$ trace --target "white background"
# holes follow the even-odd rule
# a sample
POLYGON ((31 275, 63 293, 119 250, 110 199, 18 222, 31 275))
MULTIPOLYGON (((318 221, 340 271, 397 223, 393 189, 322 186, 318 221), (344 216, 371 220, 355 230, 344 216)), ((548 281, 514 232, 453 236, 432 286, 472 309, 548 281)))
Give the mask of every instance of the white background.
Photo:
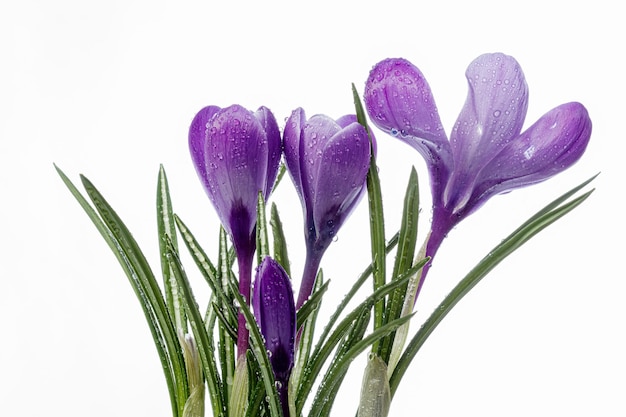
MULTIPOLYGON (((0 416, 170 416, 166 387, 148 329, 129 284, 104 242, 53 171, 53 161, 76 181, 82 172, 94 182, 126 221, 158 272, 155 208, 155 183, 160 162, 166 167, 176 210, 210 252, 215 253, 217 219, 196 177, 187 151, 187 128, 196 111, 208 104, 271 108, 281 124, 295 107, 336 117, 353 111, 350 82, 362 90, 369 69, 382 58, 399 55, 413 61, 427 76, 448 133, 466 97, 465 68, 479 53, 501 51, 516 57, 524 69, 531 92, 527 126, 552 107, 572 100, 586 104, 595 127, 587 153, 576 166, 548 182, 496 198, 453 230, 439 252, 418 306, 421 322, 468 269, 519 224, 553 198, 601 170, 596 192, 584 205, 541 234, 498 267, 443 322, 418 355, 392 405, 392 416, 486 416, 625 415, 624 308, 624 217, 623 213, 625 82, 623 13, 610 1, 544 1, 535 3, 492 1, 283 2, 145 1, 40 1, 2 2, 0 13, 0 216, 3 223, 0 256, 0 416)), ((429 211, 426 172, 420 156, 408 147, 378 131, 380 169, 389 236, 398 228, 402 194, 412 164, 421 175, 423 206, 422 232, 426 229, 429 211)), ((367 262, 369 252, 366 204, 361 204, 331 247, 322 265, 332 282, 327 307, 337 301, 367 262)), ((275 195, 288 230, 296 284, 302 268, 301 209, 288 179, 275 195)), ((362 369, 360 361, 349 375, 333 414, 354 413, 362 369)), ((188 258, 183 259, 202 303, 208 294, 188 258)))

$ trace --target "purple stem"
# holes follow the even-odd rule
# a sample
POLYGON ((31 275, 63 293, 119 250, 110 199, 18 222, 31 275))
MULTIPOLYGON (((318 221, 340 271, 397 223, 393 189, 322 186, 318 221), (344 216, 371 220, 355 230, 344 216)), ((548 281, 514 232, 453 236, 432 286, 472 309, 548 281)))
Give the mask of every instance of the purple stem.
POLYGON ((435 207, 433 213, 433 219, 431 225, 431 230, 426 247, 425 256, 431 258, 429 262, 422 268, 420 279, 413 303, 415 304, 419 295, 427 274, 432 264, 435 255, 444 239, 457 222, 455 220, 455 216, 450 214, 446 209, 439 207, 435 207))
MULTIPOLYGON (((250 306, 251 286, 251 276, 254 251, 254 247, 252 244, 250 251, 250 247, 242 248, 236 248, 239 272, 239 290, 245 301, 247 306, 250 306)), ((245 355, 249 345, 249 331, 246 325, 246 321, 244 315, 239 311, 238 318, 237 345, 237 358, 240 358, 245 355)))
POLYGON ((288 398, 288 385, 289 385, 287 381, 278 381, 277 388, 278 393, 282 408, 283 413, 283 417, 290 417, 289 403, 288 398))
POLYGON ((295 306, 297 311, 311 295, 314 287, 317 274, 321 260, 324 251, 307 250, 307 254, 304 269, 303 276, 300 287, 297 301, 295 306))

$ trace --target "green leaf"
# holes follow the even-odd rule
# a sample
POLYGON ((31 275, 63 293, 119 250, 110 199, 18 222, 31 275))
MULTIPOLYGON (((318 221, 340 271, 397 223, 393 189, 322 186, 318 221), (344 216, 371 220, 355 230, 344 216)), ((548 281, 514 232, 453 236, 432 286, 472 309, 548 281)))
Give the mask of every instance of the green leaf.
MULTIPOLYGON (((320 337, 318 342, 303 372, 302 381, 297 394, 296 403, 296 407, 299 413, 303 406, 315 380, 334 349, 341 341, 355 321, 362 315, 364 310, 370 310, 376 303, 376 302, 406 283, 416 271, 423 267, 426 261, 422 261, 412 268, 404 275, 380 288, 368 297, 347 315, 336 327, 330 335, 324 332, 324 337, 320 337)), ((332 324, 328 323, 325 330, 332 324)))
POLYGON ((272 193, 276 190, 278 186, 281 182, 287 169, 284 163, 281 163, 279 167, 276 179, 272 188, 272 193))
POLYGON ((187 322, 182 305, 182 297, 180 294, 166 257, 166 245, 164 236, 168 236, 171 241, 174 248, 178 250, 175 224, 167 179, 164 168, 161 164, 159 172, 157 187, 157 227, 159 239, 159 246, 161 258, 161 265, 167 306, 175 324, 175 328, 183 333, 187 333, 187 322))
MULTIPOLYGON (((400 232, 399 242, 392 276, 392 280, 403 274, 412 266, 417 240, 419 209, 419 193, 417 173, 414 168, 412 168, 405 195, 400 232)), ((407 285, 399 288, 390 296, 390 300, 386 306, 384 323, 400 318, 407 289, 407 285)), ((394 340, 395 333, 391 333, 380 342, 378 355, 386 363, 388 364, 394 340)))
MULTIPOLYGON (((140 264, 135 257, 129 256, 128 248, 113 230, 119 231, 119 228, 112 228, 103 220, 64 173, 55 164, 55 169, 71 193, 86 213, 109 246, 111 250, 118 260, 128 279, 139 301, 153 338, 164 373, 170 397, 172 412, 175 417, 182 415, 184 405, 188 395, 186 378, 182 356, 182 351, 176 337, 172 341, 172 331, 168 332, 167 325, 162 324, 156 310, 157 307, 148 294, 148 289, 145 284, 145 265, 140 264)), ((109 206, 105 204, 103 209, 109 206)), ((127 230, 124 225, 123 230, 127 230)))
POLYGON ((328 286, 329 281, 324 281, 322 269, 320 269, 316 278, 314 291, 312 295, 299 310, 297 314, 297 328, 301 329, 300 336, 297 347, 297 354, 296 358, 289 381, 289 393, 290 409, 292 415, 300 415, 301 410, 297 410, 296 403, 296 395, 300 388, 302 375, 304 369, 308 364, 312 347, 314 332, 322 299, 321 295, 324 293, 328 286))
POLYGON ((282 224, 276 205, 272 202, 271 209, 270 225, 272 229, 274 246, 274 258, 283 268, 287 274, 287 275, 291 277, 290 267, 290 263, 288 255, 287 245, 284 234, 282 224))
MULTIPOLYGON (((371 151, 370 166, 367 177, 367 185, 370 216, 371 245, 372 259, 374 267, 373 272, 374 291, 384 285, 386 280, 385 232, 384 231, 384 221, 382 195, 375 157, 372 144, 370 145, 371 151)), ((362 104, 358 93, 353 83, 352 88, 357 118, 358 121, 367 131, 371 141, 373 137, 369 129, 362 104)), ((385 301, 381 299, 375 307, 374 318, 374 328, 378 328, 384 324, 385 301)), ((377 349, 376 343, 373 349, 377 349)))
MULTIPOLYGON (((222 301, 221 307, 226 310, 234 306, 235 295, 239 295, 239 289, 233 292, 229 284, 233 274, 231 269, 232 265, 231 261, 232 257, 228 247, 227 234, 224 228, 220 226, 219 243, 218 280, 220 283, 224 297, 222 301)), ((221 374, 224 381, 233 381, 236 361, 235 343, 225 329, 218 325, 219 345, 219 362, 221 366, 221 374)), ((229 403, 231 389, 231 385, 226 384, 225 401, 229 403)), ((234 317, 238 316, 235 310, 234 317)))
POLYGON ((173 275, 181 291, 187 316, 189 320, 200 357, 204 374, 205 375, 214 415, 221 415, 226 403, 223 393, 223 386, 219 378, 214 352, 213 339, 207 331, 187 277, 182 267, 178 254, 167 236, 166 235, 167 253, 167 257, 173 272, 173 275))
POLYGON ((313 293, 302 306, 297 312, 297 323, 296 327, 299 329, 313 312, 317 310, 321 301, 323 296, 327 290, 331 280, 325 281, 323 285, 317 285, 319 279, 323 279, 323 273, 321 268, 318 272, 316 279, 315 289, 313 293))
POLYGON ((176 215, 174 215, 175 222, 191 255, 199 270, 205 279, 211 290, 220 304, 219 313, 221 317, 226 319, 231 326, 236 326, 237 320, 237 316, 234 308, 232 305, 232 299, 225 294, 220 281, 215 267, 197 241, 192 233, 180 218, 176 215))
MULTIPOLYGON (((335 310, 324 327, 316 348, 317 351, 321 346, 323 341, 327 340, 328 335, 350 301, 372 273, 373 267, 371 263, 362 273, 348 292, 344 297, 335 310)), ((397 245, 399 233, 396 233, 390 240, 385 249, 387 255, 397 245)))
POLYGON ((413 315, 409 315, 390 322, 380 327, 364 338, 356 343, 343 355, 332 364, 324 380, 320 385, 316 398, 311 408, 310 416, 319 416, 323 406, 324 399, 330 396, 332 391, 336 388, 335 385, 340 382, 352 361, 361 353, 371 345, 386 335, 394 331, 413 317, 413 315))
POLYGON ((370 321, 371 313, 371 309, 365 308, 360 311, 358 316, 351 326, 350 330, 343 341, 338 347, 336 351, 330 367, 322 380, 316 396, 313 402, 311 415, 327 416, 329 414, 340 386, 348 370, 348 367, 343 368, 333 374, 334 369, 333 365, 339 362, 354 344, 361 340, 366 331, 370 321), (321 403, 321 409, 317 415, 314 411, 318 403, 321 403), (324 390, 324 386, 332 383, 332 388, 324 390))
POLYGON ((269 243, 267 230, 267 226, 265 205, 265 201, 262 192, 259 191, 257 201, 257 213, 256 236, 257 258, 257 264, 261 265, 260 264, 264 257, 269 256, 269 243))
POLYGON ((549 204, 532 217, 499 244, 466 275, 444 299, 422 326, 407 346, 390 379, 391 396, 393 396, 410 363, 424 343, 443 319, 462 298, 485 276, 503 260, 530 239, 548 226, 568 213, 586 200, 594 190, 589 191, 566 203, 563 203, 593 179, 589 180, 569 191, 549 204))

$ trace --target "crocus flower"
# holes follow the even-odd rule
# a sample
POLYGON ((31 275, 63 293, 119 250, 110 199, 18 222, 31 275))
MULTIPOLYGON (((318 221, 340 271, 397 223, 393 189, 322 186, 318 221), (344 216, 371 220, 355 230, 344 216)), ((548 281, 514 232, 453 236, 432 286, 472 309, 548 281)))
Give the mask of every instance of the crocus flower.
MULTIPOLYGON (((281 137, 275 118, 268 108, 262 107, 253 113, 236 104, 222 109, 216 106, 208 106, 199 111, 191 123, 189 134, 189 145, 192 159, 199 177, 225 229, 231 236, 237 255, 239 270, 239 286, 242 295, 249 301, 252 264, 255 247, 256 208, 259 191, 267 199, 276 178, 281 155, 281 137)), ((245 326, 245 319, 240 315, 239 320, 238 345, 239 355, 244 354, 247 348, 248 332, 245 326)))
MULTIPOLYGON (((433 215, 429 240, 426 249, 426 256, 434 256, 443 239, 453 227, 487 201, 492 196, 545 180, 574 164, 583 154, 591 135, 591 121, 583 105, 575 102, 564 104, 552 109, 525 131, 521 131, 527 111, 528 88, 522 71, 515 58, 499 53, 481 55, 472 62, 466 72, 469 88, 468 97, 448 140, 442 126, 429 86, 418 68, 405 59, 387 59, 379 63, 372 69, 365 88, 365 101, 368 113, 376 126, 412 146, 425 158, 430 174, 433 203, 433 215)), ((428 264, 422 272, 420 288, 428 269, 428 264)))
POLYGON ((294 362, 294 352, 296 332, 296 312, 290 278, 278 262, 269 257, 265 257, 257 269, 253 290, 252 304, 255 317, 265 341, 265 346, 269 355, 283 409, 283 416, 289 416, 288 403, 288 381, 294 362))
POLYGON ((307 252, 303 278, 296 305, 298 309, 310 295, 322 256, 344 222, 358 202, 366 187, 365 183, 370 161, 370 144, 366 129, 358 123, 355 115, 347 115, 336 120, 324 115, 316 115, 307 120, 303 109, 299 108, 292 112, 284 130, 284 150, 287 167, 302 203, 305 226, 305 237, 307 252))

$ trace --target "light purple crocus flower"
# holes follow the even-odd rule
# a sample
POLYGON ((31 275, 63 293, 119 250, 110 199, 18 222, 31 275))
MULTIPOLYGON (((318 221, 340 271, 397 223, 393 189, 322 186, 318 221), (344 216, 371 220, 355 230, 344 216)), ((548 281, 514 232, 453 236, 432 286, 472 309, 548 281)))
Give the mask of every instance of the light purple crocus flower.
POLYGON ((302 204, 305 223, 305 237, 307 253, 303 277, 296 305, 297 309, 307 300, 311 293, 321 258, 342 225, 363 194, 370 160, 370 144, 366 129, 357 122, 356 115, 347 115, 336 120, 324 115, 315 115, 307 120, 303 109, 299 108, 293 111, 287 122, 284 132, 284 151, 287 168, 294 183, 302 204))
MULTIPOLYGON (((527 111, 528 88, 522 71, 515 58, 499 53, 481 55, 470 64, 466 72, 469 88, 468 97, 453 129, 449 141, 444 131, 429 87, 420 70, 405 59, 387 59, 379 63, 372 69, 365 88, 365 101, 368 113, 376 126, 412 146, 425 158, 430 174, 433 203, 433 215, 426 256, 434 256, 447 233, 457 224, 487 201, 492 196, 545 180, 574 164, 583 154, 591 135, 591 121, 584 106, 575 102, 563 104, 549 111, 525 131, 521 131, 527 111)), ((422 272, 420 287, 430 266, 426 265, 422 272)))
MULTIPOLYGON (((231 236, 237 255, 239 270, 239 289, 246 300, 250 300, 250 287, 252 264, 255 246, 256 207, 259 191, 267 199, 276 178, 282 150, 280 132, 273 114, 266 107, 261 107, 254 113, 238 105, 234 105, 222 109, 216 106, 208 106, 199 111, 191 123, 189 134, 189 145, 192 159, 199 177, 225 229, 231 236)), ((245 319, 240 314, 238 336, 238 355, 244 354, 248 345, 248 332, 245 326, 245 319)))
POLYGON ((294 356, 296 332, 296 311, 290 278, 278 262, 269 257, 265 257, 257 269, 253 290, 252 304, 255 317, 265 341, 265 346, 270 356, 270 360, 276 381, 284 416, 289 416, 288 395, 288 382, 294 362, 294 356))

